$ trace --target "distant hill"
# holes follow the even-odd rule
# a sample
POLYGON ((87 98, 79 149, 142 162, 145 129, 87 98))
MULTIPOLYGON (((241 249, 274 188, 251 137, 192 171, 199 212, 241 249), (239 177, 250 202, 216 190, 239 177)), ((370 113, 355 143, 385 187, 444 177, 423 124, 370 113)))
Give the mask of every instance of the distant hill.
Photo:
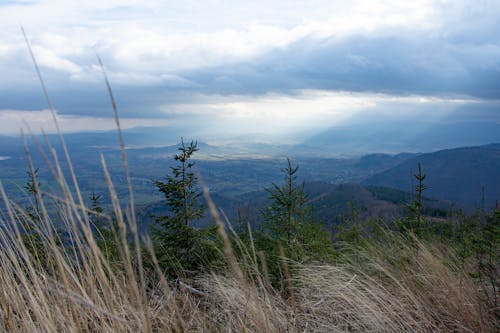
POLYGON ((340 216, 350 216, 353 207, 357 210, 359 217, 363 220, 370 218, 382 217, 390 219, 400 216, 405 212, 402 206, 394 202, 379 199, 367 188, 358 184, 342 184, 336 185, 317 183, 311 183, 306 185, 305 189, 310 198, 310 202, 314 208, 316 217, 318 219, 324 223, 335 224, 339 222, 340 216))
MULTIPOLYGON (((305 190, 315 211, 316 218, 326 223, 334 223, 338 222, 339 215, 348 216, 351 214, 351 207, 355 207, 359 214, 359 217, 363 220, 371 218, 383 218, 389 221, 407 214, 407 210, 404 206, 412 200, 412 194, 410 193, 391 188, 376 186, 365 186, 358 184, 341 184, 335 185, 316 182, 307 184, 306 183, 305 190)), ((425 205, 428 209, 423 213, 430 215, 442 215, 449 207, 449 203, 439 200, 433 200, 428 198, 424 198, 425 205)))
POLYGON ((381 122, 377 120, 363 122, 333 127, 315 134, 293 149, 299 154, 321 153, 325 155, 332 154, 364 154, 374 152, 396 153, 404 151, 417 152, 426 152, 457 147, 482 145, 500 141, 500 124, 492 122, 449 122, 445 123, 427 122, 423 120, 410 122, 406 120, 381 122))
POLYGON ((451 201, 468 208, 481 207, 483 195, 485 207, 492 207, 500 197, 500 144, 490 144, 490 145, 442 150, 433 153, 423 154, 409 159, 396 166, 368 178, 362 183, 368 185, 376 185, 392 187, 406 191, 411 191, 415 184, 413 175, 417 169, 417 164, 421 163, 423 171, 427 176, 425 183, 428 188, 424 193, 428 196, 451 201))
MULTIPOLYGON (((316 221, 330 226, 338 224, 341 216, 349 217, 353 206, 357 210, 360 220, 383 217, 388 221, 400 217, 407 213, 404 205, 412 200, 412 194, 395 189, 377 186, 365 186, 358 184, 330 184, 322 182, 311 182, 305 184, 304 189, 313 208, 313 215, 316 221)), ((247 192, 237 196, 230 196, 213 193, 212 198, 217 207, 230 222, 234 225, 241 221, 246 221, 253 225, 261 224, 261 211, 269 202, 269 193, 265 190, 247 192)), ((152 222, 151 215, 164 215, 168 213, 164 200, 139 207, 139 220, 148 223, 152 222)), ((442 201, 425 198, 425 205, 427 209, 424 213, 430 215, 441 215, 449 209, 449 203, 442 201)), ((200 225, 205 225, 210 219, 209 215, 200 225)), ((141 228, 147 228, 144 224, 141 228)))

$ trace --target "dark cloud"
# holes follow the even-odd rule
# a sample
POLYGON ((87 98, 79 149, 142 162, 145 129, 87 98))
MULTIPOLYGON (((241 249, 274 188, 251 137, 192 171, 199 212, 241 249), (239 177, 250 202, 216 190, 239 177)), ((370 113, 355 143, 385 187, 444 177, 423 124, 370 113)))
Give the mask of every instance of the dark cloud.
POLYGON ((391 94, 417 94, 442 96, 463 95, 489 99, 500 99, 500 47, 484 45, 455 45, 439 38, 431 39, 422 38, 380 37, 376 38, 354 37, 344 41, 307 39, 301 40, 283 49, 275 50, 250 62, 187 73, 187 78, 200 84, 203 90, 213 93, 261 94, 270 91, 285 91, 295 89, 325 89, 364 92, 379 92, 391 94), (472 48, 474 52, 463 51, 472 48), (486 57, 489 63, 483 62, 486 57))
MULTIPOLYGON (((87 46, 93 43, 83 43, 82 50, 61 58, 70 59, 82 71, 75 74, 61 59, 46 58, 41 68, 50 94, 59 112, 66 114, 101 116, 110 115, 111 111, 105 86, 98 69, 94 68, 96 50, 101 52, 123 117, 154 117, 164 115, 165 107, 172 104, 195 103, 198 95, 235 95, 256 96, 272 93, 283 94, 296 94, 298 90, 339 90, 357 92, 380 93, 399 96, 418 95, 445 97, 463 96, 486 100, 500 100, 500 37, 498 33, 500 6, 496 1, 473 2, 455 1, 447 4, 432 3, 433 8, 440 13, 436 26, 429 28, 416 27, 412 29, 404 26, 399 30, 383 25, 371 32, 350 32, 343 37, 330 32, 329 37, 321 38, 314 32, 289 44, 252 55, 220 61, 209 54, 205 55, 216 65, 188 70, 167 67, 171 59, 184 51, 177 50, 167 57, 161 49, 144 54, 146 61, 130 59, 119 61, 120 43, 128 40, 107 41, 96 36, 95 50, 87 46), (144 65, 142 68, 128 68, 130 64, 144 65)), ((27 50, 8 44, 0 68, 3 79, 0 83, 0 109, 44 109, 46 105, 27 50)), ((185 63, 200 61, 199 53, 207 50, 190 50, 203 42, 187 44, 185 63)), ((104 10, 97 13, 104 22, 111 13, 123 21, 128 8, 122 7, 108 13, 104 10)), ((222 45, 220 49, 231 48, 218 40, 212 45, 222 45)), ((244 36, 247 31, 235 29, 235 35, 244 36)), ((43 38, 37 37, 33 44, 43 44, 43 38)), ((496 110, 495 104, 488 109, 496 110)), ((149 16, 149 11, 140 15, 149 16)), ((290 23, 291 28, 299 23, 290 23)), ((259 16, 263 7, 259 5, 259 16)), ((283 9, 290 5, 283 3, 283 9)))

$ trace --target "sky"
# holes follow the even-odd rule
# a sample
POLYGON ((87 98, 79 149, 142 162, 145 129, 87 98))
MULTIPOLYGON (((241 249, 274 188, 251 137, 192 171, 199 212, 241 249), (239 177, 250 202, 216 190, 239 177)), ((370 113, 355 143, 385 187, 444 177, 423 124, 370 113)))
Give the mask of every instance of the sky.
POLYGON ((0 0, 0 134, 15 135, 25 120, 34 129, 54 130, 20 27, 24 26, 64 131, 70 132, 113 129, 112 112, 96 54, 102 58, 117 100, 123 127, 195 125, 203 136, 212 138, 237 136, 260 135, 281 140, 291 140, 295 134, 318 131, 329 127, 371 119, 427 119, 431 121, 455 121, 500 122, 500 1, 488 0, 339 1, 335 0, 287 1, 188 0, 180 1, 133 0, 87 1, 59 0, 0 0))

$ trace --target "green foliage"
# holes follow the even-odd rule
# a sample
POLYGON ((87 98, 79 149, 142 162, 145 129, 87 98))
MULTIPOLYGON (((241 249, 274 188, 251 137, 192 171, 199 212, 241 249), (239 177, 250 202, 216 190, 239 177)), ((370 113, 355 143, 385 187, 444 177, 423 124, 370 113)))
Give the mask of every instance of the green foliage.
POLYGON ((406 205, 406 207, 411 215, 399 222, 403 222, 398 225, 402 230, 409 231, 416 235, 421 236, 424 231, 423 206, 423 193, 427 188, 424 182, 426 175, 422 171, 421 165, 422 164, 418 163, 418 172, 413 175, 418 184, 415 187, 415 195, 413 201, 409 204, 406 205))
POLYGON ((300 232, 301 225, 305 222, 308 207, 306 205, 307 199, 303 189, 303 185, 297 185, 297 176, 298 166, 292 166, 291 161, 287 158, 287 167, 282 170, 285 176, 285 184, 281 185, 273 184, 271 189, 268 189, 271 204, 263 210, 263 215, 266 229, 268 230, 270 236, 281 241, 286 247, 289 251, 293 245, 299 242, 300 232))
POLYGON ((486 217, 486 222, 481 229, 481 236, 475 245, 478 270, 484 286, 485 286, 485 294, 488 300, 495 312, 497 318, 500 318, 499 298, 500 280, 499 272, 500 250, 500 209, 496 209, 491 215, 486 217), (488 292, 487 288, 493 291, 492 292, 488 292))
POLYGON ((116 220, 104 213, 104 209, 101 205, 101 195, 97 195, 93 192, 89 198, 91 202, 90 205, 90 210, 88 214, 90 222, 93 227, 94 235, 97 245, 109 262, 118 262, 119 260, 118 239, 116 230, 117 230, 116 220))
POLYGON ((362 241, 363 233, 363 228, 360 223, 359 212, 354 203, 350 203, 350 216, 348 217, 340 216, 341 223, 338 228, 337 239, 342 242, 351 244, 356 247, 360 246, 362 241))
POLYGON ((469 275, 479 281, 484 293, 485 297, 496 315, 500 317, 498 293, 499 289, 500 235, 500 211, 497 207, 491 214, 485 214, 481 209, 472 216, 459 215, 459 220, 456 224, 453 234, 453 243, 460 264, 463 269, 469 269, 469 275))
POLYGON ((32 198, 32 205, 26 207, 24 212, 21 215, 25 217, 21 220, 21 237, 28 251, 33 258, 35 258, 43 264, 46 264, 47 256, 45 243, 43 239, 42 222, 40 214, 40 206, 39 197, 41 196, 40 189, 41 184, 37 179, 39 170, 37 167, 33 172, 27 171, 28 179, 23 187, 32 198))
POLYGON ((198 150, 197 143, 192 141, 187 146, 182 139, 179 151, 174 158, 179 164, 171 169, 171 175, 167 176, 166 181, 154 181, 159 191, 163 193, 170 211, 169 215, 156 217, 156 224, 153 229, 153 238, 155 242, 156 254, 160 263, 167 273, 173 275, 183 272, 185 273, 197 271, 214 261, 218 256, 217 244, 218 240, 215 225, 201 230, 192 226, 193 222, 203 217, 205 208, 201 201, 201 191, 198 185, 197 178, 192 169, 195 163, 191 161, 192 155, 198 150))
POLYGON ((331 234, 325 230, 321 224, 310 220, 303 224, 300 231, 302 234, 303 243, 301 245, 303 251, 302 254, 304 258, 310 261, 321 261, 328 262, 336 257, 336 252, 333 246, 331 234))
POLYGON ((372 193, 375 198, 397 204, 400 204, 411 200, 411 195, 407 192, 393 188, 378 186, 369 185, 364 187, 371 193, 372 193))
POLYGON ((26 211, 31 219, 34 221, 40 221, 40 204, 38 199, 41 183, 37 180, 39 169, 40 168, 36 168, 33 172, 27 171, 28 179, 23 187, 27 192, 28 194, 32 196, 33 201, 34 205, 26 207, 26 211))
MULTIPOLYGON (((157 181, 154 183, 160 191, 164 194, 168 205, 172 211, 173 215, 168 218, 170 221, 174 221, 189 227, 193 220, 199 219, 203 216, 204 208, 200 200, 201 192, 197 187, 197 179, 192 169, 194 163, 190 161, 192 155, 199 150, 196 143, 192 141, 187 147, 182 139, 181 146, 177 149, 181 152, 175 155, 174 159, 180 163, 179 165, 171 168, 172 175, 167 177, 167 182, 157 181)), ((187 244, 190 239, 186 239, 187 244)), ((187 233, 189 231, 183 230, 187 233)))
POLYGON ((91 202, 90 209, 94 212, 90 214, 92 215, 90 216, 103 213, 104 209, 101 207, 100 202, 100 201, 102 197, 101 195, 96 195, 95 192, 92 192, 92 194, 89 199, 91 200, 91 202))
POLYGON ((308 199, 304 191, 304 185, 297 184, 297 174, 299 167, 293 165, 288 158, 286 168, 282 170, 284 175, 284 183, 280 185, 274 183, 272 188, 268 190, 269 194, 270 204, 262 212, 264 222, 261 234, 260 244, 264 246, 268 253, 278 253, 279 246, 283 246, 285 254, 288 258, 297 261, 302 261, 306 259, 324 259, 333 254, 333 248, 331 242, 330 236, 319 224, 315 222, 312 216, 312 208, 308 203, 308 199))

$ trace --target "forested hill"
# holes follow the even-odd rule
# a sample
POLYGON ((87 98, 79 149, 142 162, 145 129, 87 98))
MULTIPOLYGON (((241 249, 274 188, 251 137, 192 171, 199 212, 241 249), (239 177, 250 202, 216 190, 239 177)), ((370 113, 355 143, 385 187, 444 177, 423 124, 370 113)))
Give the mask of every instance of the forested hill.
POLYGON ((370 177, 363 182, 363 184, 387 186, 411 192, 415 182, 412 176, 416 171, 418 163, 421 164, 423 172, 426 176, 425 183, 427 187, 425 192, 427 196, 448 200, 456 203, 460 206, 472 208, 481 207, 484 201, 485 207, 493 207, 500 198, 500 144, 490 144, 485 146, 450 149, 420 155, 411 158, 394 167, 370 177))
MULTIPOLYGON (((413 194, 399 190, 380 186, 365 186, 358 184, 330 184, 322 182, 306 182, 303 187, 311 208, 311 216, 316 222, 333 227, 341 223, 343 218, 350 219, 354 213, 360 221, 366 221, 371 218, 383 218, 389 220, 407 215, 409 210, 404 206, 413 200, 413 194)), ((217 193, 212 193, 212 199, 216 205, 224 214, 232 224, 247 222, 257 227, 261 222, 263 209, 270 203, 269 194, 267 190, 249 192, 235 196, 222 195, 217 193)), ((151 216, 159 216, 167 214, 168 210, 164 200, 140 206, 138 210, 142 222, 141 227, 144 231, 153 220, 151 216)), ((431 216, 442 214, 450 209, 450 204, 444 201, 424 198, 424 214, 431 216)), ((200 221, 200 226, 208 223, 210 218, 200 221)))

